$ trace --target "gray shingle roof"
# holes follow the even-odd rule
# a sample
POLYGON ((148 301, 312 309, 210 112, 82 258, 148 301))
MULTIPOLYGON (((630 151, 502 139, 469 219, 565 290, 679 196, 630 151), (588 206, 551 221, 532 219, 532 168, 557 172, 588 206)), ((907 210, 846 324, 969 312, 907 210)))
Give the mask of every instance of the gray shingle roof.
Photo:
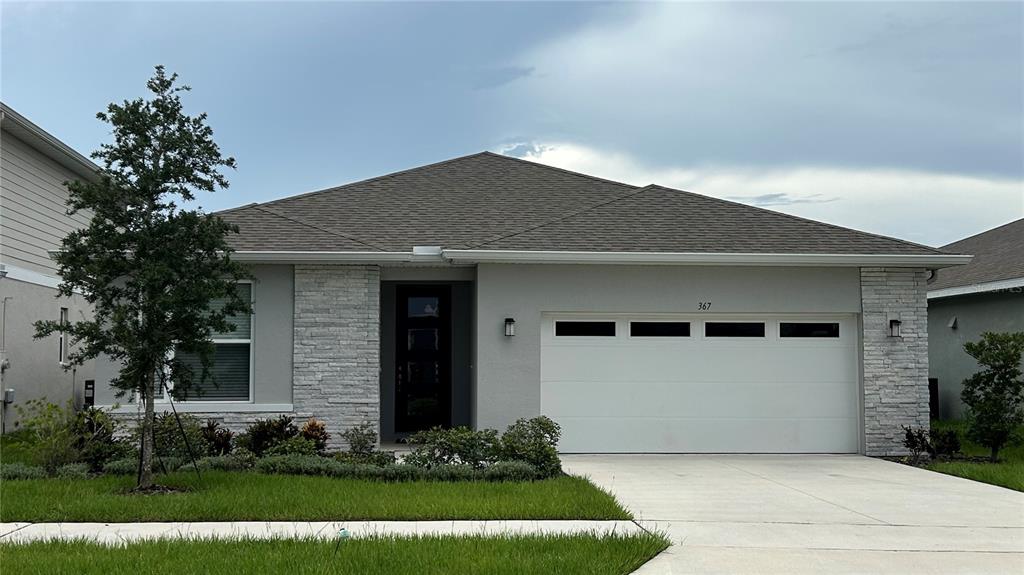
POLYGON ((221 212, 223 218, 239 225, 242 232, 231 240, 234 248, 244 251, 408 251, 414 246, 438 246, 453 249, 716 253, 765 253, 934 255, 944 253, 929 247, 660 186, 636 187, 488 152, 483 152, 334 188, 221 212))
POLYGON ((1020 278, 1024 278, 1024 218, 944 246, 940 249, 951 252, 973 254, 974 258, 966 265, 943 269, 937 272, 928 286, 929 291, 1020 278))

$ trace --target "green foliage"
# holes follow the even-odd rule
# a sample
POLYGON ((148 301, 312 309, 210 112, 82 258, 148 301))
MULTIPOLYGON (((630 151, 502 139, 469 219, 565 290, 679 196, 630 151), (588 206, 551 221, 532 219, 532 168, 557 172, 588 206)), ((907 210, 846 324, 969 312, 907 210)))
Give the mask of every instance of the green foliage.
POLYGON ((263 457, 257 461, 255 467, 257 471, 269 474, 304 475, 335 476, 340 475, 340 470, 344 469, 345 465, 335 460, 314 455, 280 455, 263 457))
POLYGON ((232 443, 234 436, 233 432, 225 428, 217 421, 213 419, 209 419, 201 429, 202 436, 208 456, 222 456, 230 454, 232 450, 232 443))
POLYGON ((1021 367, 1024 354, 1024 333, 997 333, 985 332, 979 341, 966 343, 963 348, 984 369, 964 380, 961 399, 968 408, 968 438, 988 448, 993 462, 998 460, 998 452, 1006 445, 1020 440, 1016 433, 1017 428, 1024 423, 1024 380, 1021 367))
MULTIPOLYGON (((165 412, 156 416, 154 423, 155 454, 159 457, 166 458, 171 457, 184 460, 188 460, 193 456, 198 459, 208 452, 201 423, 195 416, 188 414, 180 414, 176 417, 173 413, 165 412)), ((138 445, 138 434, 141 430, 136 427, 134 445, 138 445)))
POLYGON ((96 472, 101 471, 104 465, 109 461, 129 456, 132 451, 131 446, 117 437, 120 427, 116 420, 107 412, 101 409, 93 407, 87 407, 77 413, 72 425, 72 433, 79 460, 87 464, 90 470, 96 472))
POLYGON ((369 453, 340 452, 333 455, 336 460, 343 463, 354 464, 372 465, 379 467, 384 467, 396 463, 396 457, 393 451, 373 451, 369 453))
POLYGON ((40 466, 31 465, 20 462, 6 463, 0 466, 0 479, 7 480, 40 479, 47 476, 46 470, 40 466))
POLYGON ((104 474, 111 475, 133 475, 137 473, 139 468, 139 462, 137 458, 132 457, 115 460, 108 462, 104 465, 102 470, 104 474))
POLYGON ((349 428, 340 433, 341 437, 348 446, 348 452, 355 454, 370 454, 376 449, 378 442, 378 437, 376 427, 368 422, 365 422, 349 428))
POLYGON ((261 457, 271 448, 298 435, 299 431, 293 422, 293 417, 282 415, 275 418, 258 419, 248 426, 245 432, 239 435, 236 441, 238 445, 247 449, 254 453, 257 457, 261 457))
POLYGON ((409 437, 409 443, 414 446, 412 452, 405 456, 404 462, 424 467, 431 467, 445 465, 467 465, 474 469, 483 469, 487 464, 496 460, 498 453, 498 434, 496 430, 490 429, 475 431, 467 427, 457 427, 448 429, 436 428, 419 432, 409 437))
POLYGON ((382 467, 381 474, 381 479, 394 482, 423 480, 426 474, 424 468, 407 464, 391 464, 382 467))
POLYGON ((85 479, 89 477, 90 465, 86 463, 69 463, 71 464, 66 464, 56 469, 54 476, 61 479, 85 479))
POLYGON ((221 455, 219 456, 210 456, 199 459, 196 463, 198 468, 202 470, 235 471, 242 471, 253 468, 256 459, 251 458, 241 457, 237 455, 221 455))
POLYGON ((457 464, 444 464, 433 466, 425 469, 425 478, 434 481, 447 481, 451 482, 460 481, 470 481, 480 478, 477 472, 471 465, 457 464))
POLYGON ((534 467, 541 477, 552 477, 562 472, 557 450, 557 444, 561 435, 560 426, 548 417, 540 416, 530 419, 519 419, 508 428, 501 438, 499 451, 501 460, 526 462, 534 467))
POLYGON ((929 453, 933 458, 938 457, 951 457, 961 451, 961 443, 958 435, 956 431, 952 429, 940 429, 932 428, 929 432, 929 453))
POLYGON ((318 455, 316 446, 314 442, 301 436, 295 436, 277 443, 265 451, 265 456, 290 455, 318 455))
POLYGON ((15 408, 19 414, 26 444, 30 446, 33 460, 51 474, 63 465, 78 461, 79 454, 74 428, 76 415, 70 401, 64 409, 55 404, 47 402, 45 398, 28 400, 24 405, 20 405, 15 408))
POLYGON ((300 431, 300 435, 304 438, 312 442, 315 448, 315 452, 322 455, 326 450, 327 443, 330 439, 330 435, 327 431, 325 424, 321 421, 315 418, 309 418, 303 425, 300 431))
POLYGON ((489 481, 504 481, 517 482, 532 481, 538 478, 539 474, 536 468, 529 464, 521 461, 500 461, 490 466, 483 471, 483 478, 489 481))

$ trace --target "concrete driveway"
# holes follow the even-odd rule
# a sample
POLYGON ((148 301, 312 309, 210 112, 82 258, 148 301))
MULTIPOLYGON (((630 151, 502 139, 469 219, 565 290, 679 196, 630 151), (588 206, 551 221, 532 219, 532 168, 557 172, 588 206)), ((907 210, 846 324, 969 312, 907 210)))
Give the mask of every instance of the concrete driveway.
POLYGON ((639 570, 638 574, 685 573, 951 573, 1024 573, 1024 493, 860 456, 731 455, 565 455, 562 459, 567 472, 586 476, 610 491, 635 514, 641 525, 668 533, 674 546, 639 570))

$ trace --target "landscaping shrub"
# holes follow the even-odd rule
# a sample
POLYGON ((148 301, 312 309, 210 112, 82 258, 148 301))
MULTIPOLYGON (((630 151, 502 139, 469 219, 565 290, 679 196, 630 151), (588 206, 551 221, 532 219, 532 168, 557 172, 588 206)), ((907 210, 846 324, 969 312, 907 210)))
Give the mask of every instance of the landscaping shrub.
POLYGON ((943 430, 935 429, 931 429, 929 433, 930 445, 930 450, 929 452, 932 457, 952 457, 961 451, 961 443, 956 430, 952 429, 943 430))
POLYGON ((206 455, 211 456, 222 456, 230 454, 232 450, 232 444, 234 433, 221 425, 219 422, 213 419, 209 419, 201 430, 206 449, 206 455))
POLYGON ((40 466, 31 465, 20 463, 13 463, 0 465, 0 479, 7 480, 40 479, 46 477, 46 472, 44 468, 40 466))
MULTIPOLYGON (((197 458, 204 456, 207 452, 207 447, 203 432, 202 424, 196 417, 189 414, 179 414, 177 419, 173 413, 166 412, 156 415, 154 422, 154 455, 163 458, 171 457, 185 459, 190 459, 192 455, 197 458), (178 419, 180 418, 180 429, 178 419)), ((137 425, 132 434, 131 444, 134 449, 138 448, 141 430, 137 425)))
POLYGON ((66 464, 58 468, 55 473, 55 477, 62 479, 85 479, 89 477, 90 465, 86 463, 73 463, 69 464, 66 464))
POLYGON ((407 464, 393 464, 381 467, 381 478, 386 481, 400 482, 403 481, 414 481, 424 479, 426 475, 424 468, 419 467, 407 464))
POLYGON ((337 461, 348 464, 357 464, 372 465, 378 467, 384 467, 390 465, 395 464, 397 459, 393 451, 373 451, 369 453, 363 453, 341 452, 335 454, 334 457, 337 461))
POLYGON ((76 416, 70 402, 63 408, 55 404, 47 402, 45 398, 28 400, 22 405, 16 407, 33 459, 50 474, 63 465, 77 461, 79 457, 73 426, 76 416))
POLYGON ((243 471, 252 468, 254 464, 254 460, 234 455, 221 455, 219 456, 209 456, 199 459, 196 464, 200 470, 237 471, 243 471))
POLYGON ((425 469, 424 474, 424 478, 429 480, 453 482, 474 480, 479 478, 477 472, 472 466, 460 464, 449 465, 436 465, 425 469))
POLYGON ((404 462, 424 467, 433 467, 443 465, 467 465, 474 469, 481 469, 497 459, 499 442, 497 431, 492 429, 475 431, 467 427, 457 427, 448 429, 436 428, 419 432, 409 437, 409 443, 414 445, 412 452, 405 456, 404 462))
POLYGON ((995 333, 987 332, 982 334, 980 341, 966 343, 963 348, 984 369, 964 380, 961 398, 967 408, 968 438, 990 450, 990 461, 997 462, 1000 448, 1020 439, 1015 431, 1024 423, 1024 379, 1021 368, 1022 358, 1024 354, 1024 332, 1014 333, 995 333))
POLYGON ((236 441, 237 445, 241 446, 251 451, 258 457, 262 457, 270 448, 298 435, 299 431, 293 423, 293 417, 282 415, 276 418, 258 419, 248 426, 245 432, 239 435, 236 441))
POLYGON ((370 454, 376 450, 378 443, 378 437, 376 427, 368 422, 364 422, 360 424, 349 428, 340 433, 341 437, 348 446, 348 452, 354 454, 370 454))
POLYGON ((532 481, 538 478, 538 470, 528 463, 520 461, 500 461, 485 469, 482 473, 483 478, 489 481, 509 481, 513 482, 532 481))
POLYGON ((116 420, 107 412, 95 407, 87 407, 77 413, 71 424, 71 429, 78 460, 88 465, 89 470, 99 472, 108 461, 129 456, 132 451, 131 445, 117 438, 119 426, 116 420))
POLYGON ((308 475, 338 476, 344 465, 332 459, 311 455, 278 455, 264 457, 256 461, 255 468, 262 473, 275 474, 308 475))
POLYGON ((905 433, 903 442, 903 446, 909 450, 912 464, 916 464, 920 462, 922 454, 931 451, 928 434, 923 428, 919 428, 915 429, 908 426, 902 426, 905 433))
POLYGON ((103 467, 103 473, 110 475, 133 475, 137 474, 139 466, 138 458, 133 457, 114 460, 106 463, 103 467))
POLYGON ((526 462, 536 469, 540 477, 552 477, 562 472, 557 450, 557 444, 561 434, 560 426, 548 417, 540 416, 530 419, 520 419, 511 425, 501 437, 499 451, 501 460, 526 462))
POLYGON ((264 452, 265 456, 292 455, 318 455, 318 451, 314 442, 301 436, 297 436, 289 438, 270 447, 264 452))
POLYGON ((324 423, 316 418, 310 418, 304 424, 300 431, 300 436, 313 443, 316 453, 321 455, 325 452, 330 435, 327 431, 324 423))

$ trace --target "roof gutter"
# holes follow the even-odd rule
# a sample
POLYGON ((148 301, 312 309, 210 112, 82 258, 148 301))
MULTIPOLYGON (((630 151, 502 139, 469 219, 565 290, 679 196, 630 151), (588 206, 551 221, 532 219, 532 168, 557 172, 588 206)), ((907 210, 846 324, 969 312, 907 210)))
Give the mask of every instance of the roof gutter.
POLYGON ((0 125, 9 123, 13 126, 4 126, 5 129, 17 128, 10 133, 24 140, 30 145, 82 177, 91 181, 98 181, 100 167, 78 152, 17 112, 4 103, 0 102, 0 125))
POLYGON ((247 251, 241 250, 233 252, 232 256, 236 261, 265 263, 336 263, 340 264, 377 263, 424 263, 442 264, 446 263, 442 256, 442 248, 434 246, 414 246, 413 250, 408 252, 368 251, 247 251))
POLYGON ((921 267, 935 269, 966 264, 973 256, 948 254, 905 255, 893 254, 802 254, 754 253, 696 253, 674 252, 608 252, 552 251, 478 250, 443 250, 443 257, 451 263, 554 263, 577 264, 635 264, 658 265, 740 265, 763 266, 837 266, 841 267, 888 266, 921 267))
POLYGON ((928 300, 964 295, 1002 291, 1020 293, 1024 292, 1024 277, 968 285, 952 287, 928 291, 927 296, 928 300))

